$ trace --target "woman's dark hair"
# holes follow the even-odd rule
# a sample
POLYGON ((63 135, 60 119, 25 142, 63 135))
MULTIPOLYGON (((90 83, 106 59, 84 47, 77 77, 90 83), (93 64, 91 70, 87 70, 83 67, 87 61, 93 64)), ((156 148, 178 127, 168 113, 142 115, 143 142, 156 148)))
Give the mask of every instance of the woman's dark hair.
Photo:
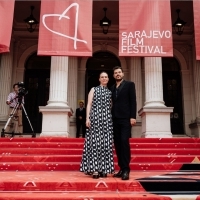
POLYGON ((118 66, 116 66, 113 68, 113 72, 117 69, 121 69, 122 73, 123 71, 122 67, 118 66))
POLYGON ((18 84, 16 82, 13 86, 13 90, 17 84, 18 87, 18 84))
POLYGON ((101 73, 100 71, 99 77, 99 79, 102 73, 106 73, 108 77, 108 73, 104 71, 102 71, 101 73))

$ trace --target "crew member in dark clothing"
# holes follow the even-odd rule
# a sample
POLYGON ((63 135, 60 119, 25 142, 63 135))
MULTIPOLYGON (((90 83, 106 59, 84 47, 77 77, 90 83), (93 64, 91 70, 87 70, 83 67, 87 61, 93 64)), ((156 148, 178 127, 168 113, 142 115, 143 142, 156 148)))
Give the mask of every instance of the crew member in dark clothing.
POLYGON ((86 109, 82 106, 84 106, 84 104, 81 100, 81 102, 79 102, 79 108, 76 109, 76 125, 77 129, 76 134, 76 138, 79 138, 80 136, 80 130, 82 127, 82 135, 83 139, 85 137, 86 127, 86 109))

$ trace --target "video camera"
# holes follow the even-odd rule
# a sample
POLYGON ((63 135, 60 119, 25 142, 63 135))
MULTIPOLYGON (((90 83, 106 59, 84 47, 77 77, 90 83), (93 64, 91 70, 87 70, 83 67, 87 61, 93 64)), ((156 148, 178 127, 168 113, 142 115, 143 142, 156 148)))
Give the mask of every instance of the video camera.
POLYGON ((21 97, 25 96, 28 92, 25 88, 24 86, 24 82, 18 82, 17 84, 19 89, 18 90, 18 96, 21 97))

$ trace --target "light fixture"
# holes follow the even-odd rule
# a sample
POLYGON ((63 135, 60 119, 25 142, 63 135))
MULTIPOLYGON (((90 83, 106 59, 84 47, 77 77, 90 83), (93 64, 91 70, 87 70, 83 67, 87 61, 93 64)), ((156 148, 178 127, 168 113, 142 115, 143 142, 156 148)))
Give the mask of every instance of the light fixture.
POLYGON ((180 9, 177 9, 176 11, 178 15, 178 17, 174 24, 173 25, 174 29, 176 33, 176 34, 181 35, 182 35, 184 29, 184 25, 187 23, 185 22, 184 21, 180 19, 179 15, 180 9))
POLYGON ((36 27, 39 22, 34 18, 33 14, 34 6, 31 6, 31 12, 30 16, 25 19, 24 18, 24 22, 25 22, 27 26, 27 30, 30 32, 33 32, 34 31, 36 27))
POLYGON ((101 20, 100 21, 100 25, 103 29, 103 33, 106 34, 108 33, 109 26, 111 25, 111 20, 109 20, 106 16, 106 14, 107 8, 103 8, 103 9, 105 13, 105 15, 103 19, 101 20))

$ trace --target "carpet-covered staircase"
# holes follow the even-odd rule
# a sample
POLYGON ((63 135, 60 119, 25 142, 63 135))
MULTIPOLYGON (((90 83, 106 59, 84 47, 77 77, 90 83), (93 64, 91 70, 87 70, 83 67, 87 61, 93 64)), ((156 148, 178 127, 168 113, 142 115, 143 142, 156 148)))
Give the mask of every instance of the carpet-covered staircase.
MULTIPOLYGON (((80 163, 84 140, 80 138, 44 138, 0 138, 0 199, 9 200, 45 200, 66 200, 70 199, 91 200, 109 199, 140 200, 155 200, 159 199, 168 200, 175 199, 200 200, 200 138, 130 138, 131 148, 131 166, 130 180, 124 182, 120 179, 114 178, 110 174, 107 178, 93 179, 89 176, 79 172, 80 163)), ((118 170, 117 163, 117 159, 115 154, 116 171, 118 170)))

